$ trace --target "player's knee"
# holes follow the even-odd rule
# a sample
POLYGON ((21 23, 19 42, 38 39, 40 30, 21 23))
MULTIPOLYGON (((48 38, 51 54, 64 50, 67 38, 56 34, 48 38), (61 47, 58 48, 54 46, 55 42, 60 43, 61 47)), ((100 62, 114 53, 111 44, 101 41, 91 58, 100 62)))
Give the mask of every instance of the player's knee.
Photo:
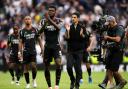
POLYGON ((37 67, 35 66, 33 66, 32 69, 33 72, 36 72, 37 71, 37 67))
POLYGON ((28 73, 28 69, 24 69, 24 73, 28 73))
POLYGON ((57 66, 61 66, 62 64, 61 58, 57 58, 55 61, 57 66))
POLYGON ((35 70, 37 69, 36 65, 32 65, 32 69, 35 70))
POLYGON ((9 65, 8 67, 9 69, 13 69, 12 66, 9 65))
POLYGON ((14 64, 10 64, 9 67, 9 69, 14 69, 14 64))
POLYGON ((113 74, 118 74, 118 71, 113 71, 113 74))
POLYGON ((28 73, 29 69, 28 65, 24 65, 24 73, 28 73))

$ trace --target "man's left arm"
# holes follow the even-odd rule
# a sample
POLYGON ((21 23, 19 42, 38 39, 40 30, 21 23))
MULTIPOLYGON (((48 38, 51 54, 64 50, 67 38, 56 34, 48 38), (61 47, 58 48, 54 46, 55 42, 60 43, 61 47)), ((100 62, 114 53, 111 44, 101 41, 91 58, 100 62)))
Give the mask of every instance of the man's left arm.
POLYGON ((49 13, 45 13, 45 16, 48 21, 54 26, 56 26, 54 27, 58 30, 60 30, 63 24, 63 21, 59 19, 60 20, 58 25, 55 21, 52 20, 48 14, 49 13))
POLYGON ((48 21, 50 21, 53 26, 56 26, 54 27, 58 30, 60 30, 63 24, 63 22, 64 21, 60 20, 58 25, 56 22, 54 22, 49 16, 48 21))

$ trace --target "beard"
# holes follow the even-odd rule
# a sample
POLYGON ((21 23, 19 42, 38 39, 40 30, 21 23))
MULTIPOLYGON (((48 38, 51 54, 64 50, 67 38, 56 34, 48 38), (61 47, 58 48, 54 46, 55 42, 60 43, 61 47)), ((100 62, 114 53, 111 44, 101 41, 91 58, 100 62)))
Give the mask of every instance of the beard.
POLYGON ((26 23, 27 26, 31 25, 29 24, 31 23, 26 23))
POLYGON ((18 31, 14 31, 14 34, 18 34, 18 31))

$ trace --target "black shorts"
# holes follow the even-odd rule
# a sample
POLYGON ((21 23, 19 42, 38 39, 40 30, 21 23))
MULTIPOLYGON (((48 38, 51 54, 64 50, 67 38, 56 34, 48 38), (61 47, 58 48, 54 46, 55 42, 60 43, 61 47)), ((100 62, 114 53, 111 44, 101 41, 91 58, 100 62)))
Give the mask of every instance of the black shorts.
POLYGON ((20 63, 19 60, 18 56, 14 55, 10 55, 9 62, 12 63, 20 63))
POLYGON ((25 51, 23 53, 23 63, 26 64, 30 63, 31 62, 36 62, 36 53, 32 53, 25 51))
POLYGON ((61 60, 61 55, 62 55, 60 46, 58 45, 53 46, 55 47, 51 47, 45 46, 44 51, 44 62, 52 62, 53 57, 55 61, 57 59, 60 58, 61 60))
POLYGON ((84 51, 83 54, 83 63, 89 63, 90 59, 89 54, 87 51, 84 51))
POLYGON ((106 63, 106 69, 108 69, 114 71, 118 71, 119 67, 123 60, 123 51, 118 50, 114 51, 107 50, 106 63))

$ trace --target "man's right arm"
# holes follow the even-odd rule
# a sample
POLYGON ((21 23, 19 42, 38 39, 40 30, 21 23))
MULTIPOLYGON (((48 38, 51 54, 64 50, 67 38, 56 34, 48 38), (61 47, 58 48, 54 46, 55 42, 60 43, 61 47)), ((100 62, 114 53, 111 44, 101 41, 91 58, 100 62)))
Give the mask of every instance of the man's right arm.
POLYGON ((23 31, 21 30, 19 34, 19 46, 18 53, 18 57, 21 59, 23 52, 22 53, 23 43, 23 31))
POLYGON ((45 27, 47 24, 46 19, 42 19, 39 24, 39 28, 38 35, 40 36, 44 31, 45 27))
POLYGON ((41 49, 41 53, 43 57, 44 49, 44 45, 41 40, 41 37, 38 37, 38 41, 41 49))
POLYGON ((19 51, 17 52, 22 53, 22 48, 23 46, 22 39, 19 39, 19 51))

